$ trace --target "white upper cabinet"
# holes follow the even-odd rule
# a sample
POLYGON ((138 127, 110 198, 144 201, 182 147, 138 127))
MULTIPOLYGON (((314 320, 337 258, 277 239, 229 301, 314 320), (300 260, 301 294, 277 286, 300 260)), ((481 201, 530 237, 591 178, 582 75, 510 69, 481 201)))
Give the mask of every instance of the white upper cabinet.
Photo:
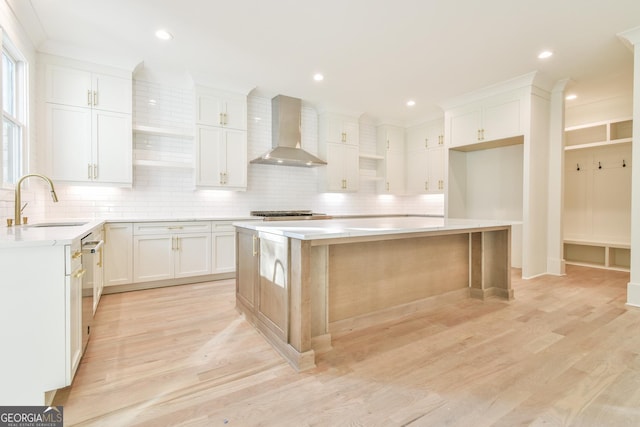
POLYGON ((225 189, 234 189, 239 190, 246 189, 247 183, 247 151, 246 132, 238 130, 207 126, 197 126, 196 135, 197 180, 196 184, 200 186, 217 187, 225 189))
POLYGON ((242 130, 247 130, 247 105, 246 96, 199 86, 196 89, 196 124, 203 125, 221 127, 242 130))
POLYGON ((98 109, 132 114, 132 78, 127 78, 56 65, 45 64, 45 102, 98 109))
POLYGON ((404 129, 400 127, 387 125, 382 125, 377 127, 377 152, 384 158, 378 164, 378 170, 377 174, 379 179, 378 192, 386 194, 403 194, 405 190, 405 175, 404 171, 405 159, 404 129))
POLYGON ((359 122, 357 118, 333 113, 324 113, 319 116, 319 154, 328 164, 320 169, 319 190, 329 192, 357 192, 359 187, 359 122))
POLYGON ((331 113, 324 113, 319 116, 320 126, 319 132, 321 140, 322 141, 352 145, 359 145, 359 121, 357 117, 354 117, 331 113))
POLYGON ((247 190, 247 103, 246 96, 198 86, 196 90, 196 186, 230 190, 247 190))
POLYGON ((461 107, 448 110, 445 115, 445 121, 448 131, 446 132, 449 146, 456 147, 513 137, 523 134, 524 122, 524 115, 521 90, 495 96, 461 107))
POLYGON ((406 190, 408 194, 442 193, 444 189, 444 138, 443 119, 410 128, 406 132, 407 139, 406 150, 406 190))
POLYGON ((49 174, 53 179, 81 183, 102 183, 122 185, 132 185, 132 86, 131 73, 65 59, 43 55, 43 65, 44 83, 42 110, 44 127, 42 133, 47 154, 46 158, 49 174))

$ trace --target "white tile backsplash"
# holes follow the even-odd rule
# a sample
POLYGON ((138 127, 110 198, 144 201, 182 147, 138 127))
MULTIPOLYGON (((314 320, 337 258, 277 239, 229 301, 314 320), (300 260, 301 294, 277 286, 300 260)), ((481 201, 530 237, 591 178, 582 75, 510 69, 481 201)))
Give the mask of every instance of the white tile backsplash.
MULTIPOLYGON (((354 194, 318 193, 318 168, 305 168, 249 164, 248 169, 248 190, 243 192, 194 189, 194 170, 189 168, 134 166, 133 188, 94 186, 73 186, 55 182, 60 202, 56 204, 51 202, 47 191, 34 184, 23 193, 23 201, 28 201, 33 220, 38 220, 41 215, 50 218, 186 218, 206 216, 248 215, 250 210, 295 209, 310 209, 331 214, 382 214, 386 213, 443 214, 443 195, 403 196, 377 195, 374 181, 362 181, 359 192, 354 194)), ((133 125, 142 125, 186 129, 193 133, 194 123, 194 94, 192 90, 178 89, 140 80, 133 80, 133 125)), ((189 138, 134 135, 135 156, 156 160, 193 161, 194 140, 189 138)), ((271 148, 271 99, 249 95, 248 100, 248 156, 251 161, 271 148)), ((314 108, 302 106, 302 144, 305 149, 314 154, 318 154, 318 117, 314 108)), ((376 126, 367 116, 360 119, 360 147, 362 152, 373 154, 376 150, 376 126)), ((13 217, 13 192, 0 190, 0 213, 5 217, 13 217)))

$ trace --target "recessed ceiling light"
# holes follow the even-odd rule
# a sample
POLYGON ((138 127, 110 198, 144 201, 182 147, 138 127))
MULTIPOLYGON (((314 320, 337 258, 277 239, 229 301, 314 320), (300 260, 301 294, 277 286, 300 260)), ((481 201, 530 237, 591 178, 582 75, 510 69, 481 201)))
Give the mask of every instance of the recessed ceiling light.
POLYGON ((545 59, 551 57, 553 54, 553 52, 548 50, 544 50, 546 51, 543 51, 538 54, 538 58, 541 59, 545 59))
POLYGON ((575 100, 577 97, 577 95, 575 94, 569 94, 564 98, 567 100, 575 100))
POLYGON ((416 102, 414 100, 410 100, 408 101, 407 101, 406 105, 410 107, 415 106, 416 102))
POLYGON ((160 29, 155 32, 156 37, 162 40, 169 40, 173 39, 173 35, 166 30, 162 29, 160 29))
POLYGON ((321 73, 316 73, 315 75, 314 73, 313 79, 316 81, 321 81, 325 78, 324 77, 321 73))

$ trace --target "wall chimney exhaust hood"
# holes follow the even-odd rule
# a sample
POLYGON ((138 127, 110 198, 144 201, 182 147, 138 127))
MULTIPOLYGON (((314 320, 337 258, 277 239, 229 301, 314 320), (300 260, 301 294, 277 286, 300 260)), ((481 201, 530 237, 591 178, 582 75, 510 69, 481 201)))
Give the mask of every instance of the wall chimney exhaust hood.
POLYGON ((326 165, 325 161, 309 153, 301 148, 301 114, 302 104, 300 99, 280 95, 272 98, 272 149, 263 155, 251 161, 252 164, 266 164, 286 166, 311 167, 326 165))

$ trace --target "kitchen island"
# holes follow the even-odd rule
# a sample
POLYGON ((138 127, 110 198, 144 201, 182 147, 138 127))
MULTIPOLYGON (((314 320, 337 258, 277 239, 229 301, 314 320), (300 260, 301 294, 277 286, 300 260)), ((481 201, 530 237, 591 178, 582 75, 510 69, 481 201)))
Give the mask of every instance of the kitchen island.
POLYGON ((514 298, 510 280, 510 255, 511 223, 507 221, 456 219, 405 216, 304 221, 246 222, 236 224, 236 307, 298 371, 315 367, 315 353, 331 348, 331 335, 398 318, 422 309, 440 297, 457 296, 514 298))

